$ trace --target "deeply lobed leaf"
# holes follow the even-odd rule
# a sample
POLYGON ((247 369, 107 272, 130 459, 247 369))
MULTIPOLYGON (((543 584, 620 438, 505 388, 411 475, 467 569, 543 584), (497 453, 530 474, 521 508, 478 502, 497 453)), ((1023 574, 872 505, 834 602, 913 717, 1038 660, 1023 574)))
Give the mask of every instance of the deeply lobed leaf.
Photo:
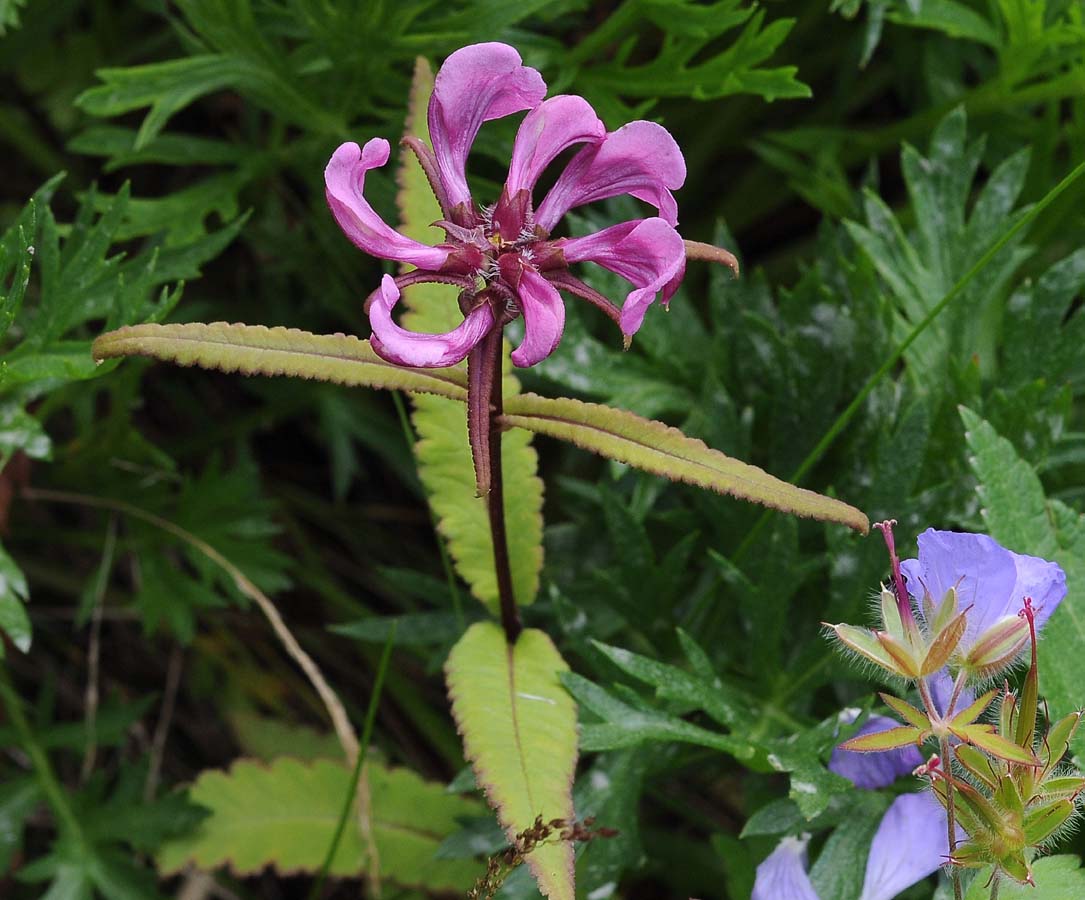
MULTIPOLYGON (((225 865, 238 874, 254 873, 270 866, 281 872, 318 872, 336 828, 352 772, 345 764, 321 759, 311 764, 282 757, 269 765, 249 760, 237 761, 229 771, 210 770, 200 774, 190 791, 191 800, 207 808, 211 813, 192 833, 165 843, 156 858, 161 873, 173 873, 192 863, 207 870, 225 865)), ((456 829, 459 817, 477 815, 481 810, 476 802, 446 793, 442 785, 425 781, 409 770, 389 768, 370 762, 368 768, 372 833, 382 875, 399 884, 439 891, 465 892, 472 884, 479 868, 473 860, 437 860, 434 855, 442 838, 456 829)), ((330 867, 334 875, 358 875, 366 869, 367 849, 352 816, 330 867)))

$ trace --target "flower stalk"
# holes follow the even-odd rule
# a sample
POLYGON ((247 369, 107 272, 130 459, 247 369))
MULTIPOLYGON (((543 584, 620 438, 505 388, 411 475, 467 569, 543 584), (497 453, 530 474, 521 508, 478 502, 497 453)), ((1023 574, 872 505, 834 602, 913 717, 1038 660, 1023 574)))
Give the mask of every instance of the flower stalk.
POLYGON ((522 628, 513 588, 506 529, 501 448, 502 429, 499 423, 503 410, 502 375, 502 328, 495 328, 469 353, 468 429, 478 493, 486 498, 502 624, 508 643, 514 644, 522 628))

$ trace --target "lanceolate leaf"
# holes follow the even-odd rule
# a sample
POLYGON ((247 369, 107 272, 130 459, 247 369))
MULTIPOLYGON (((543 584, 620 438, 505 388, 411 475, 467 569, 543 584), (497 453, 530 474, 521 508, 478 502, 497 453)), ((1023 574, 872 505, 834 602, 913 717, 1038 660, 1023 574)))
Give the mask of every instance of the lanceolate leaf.
POLYGON ((843 524, 865 534, 869 528, 868 519, 863 513, 845 503, 781 481, 755 466, 733 459, 676 429, 625 411, 572 399, 548 399, 530 393, 507 399, 502 421, 506 424, 565 440, 602 455, 650 472, 795 514, 843 524))
POLYGON ((963 727, 976 721, 991 703, 999 692, 998 689, 992 689, 978 698, 966 708, 957 713, 953 718, 951 724, 955 727, 963 727))
POLYGON ((1040 761, 1028 750, 994 732, 993 726, 982 724, 975 724, 957 728, 951 724, 950 729, 955 736, 976 746, 992 755, 1004 760, 1022 765, 1040 767, 1040 761))
MULTIPOLYGON (((476 496, 476 487, 468 437, 465 407, 441 398, 414 396, 412 420, 420 438, 415 448, 419 464, 419 473, 459 574, 469 585, 473 594, 494 612, 499 605, 486 501, 476 496)), ((514 594, 519 605, 528 605, 535 599, 542 562, 542 517, 543 483, 537 476, 537 458, 528 432, 518 430, 503 434, 501 451, 508 542, 514 594)), ((405 148, 398 174, 402 233, 429 244, 443 239, 443 233, 429 225, 443 217, 422 170, 405 148)), ((404 326, 418 332, 445 332, 462 322, 455 288, 439 284, 417 284, 403 290, 404 326)), ((406 133, 428 140, 425 110, 433 84, 433 73, 424 59, 416 63, 406 133)), ((507 343, 504 347, 503 393, 507 399, 520 392, 518 380, 511 375, 507 343)), ((448 369, 429 370, 436 374, 465 379, 466 365, 462 364, 448 369)))
MULTIPOLYGON (((352 772, 344 763, 322 760, 310 763, 283 757, 269 765, 249 760, 237 761, 229 771, 204 771, 190 790, 190 799, 211 812, 191 834, 165 843, 157 855, 158 868, 165 874, 175 873, 190 863, 206 870, 227 864, 236 874, 253 874, 270 865, 282 872, 315 872, 320 868, 338 822, 352 772)), ((459 828, 457 819, 480 814, 478 803, 445 792, 443 785, 425 781, 409 770, 387 768, 371 762, 368 768, 372 832, 382 876, 397 883, 435 891, 463 893, 473 884, 480 866, 473 860, 437 860, 434 855, 443 838, 459 828)), ((337 875, 357 875, 365 869, 368 851, 353 818, 341 838, 330 872, 337 875)))
POLYGON ((94 342, 92 352, 96 360, 128 356, 144 356, 185 365, 252 375, 283 375, 350 385, 433 393, 462 401, 466 399, 466 380, 463 373, 453 370, 408 369, 390 364, 375 354, 367 341, 341 334, 317 335, 296 329, 221 323, 145 324, 121 328, 103 335, 94 342))
POLYGON ((884 693, 878 694, 888 706, 913 726, 925 729, 930 727, 930 721, 926 714, 900 698, 884 693))
MULTIPOLYGON (((530 827, 540 815, 544 821, 573 818, 572 783, 577 757, 576 707, 561 685, 558 676, 568 668, 547 635, 537 629, 525 629, 510 647, 501 628, 491 621, 472 625, 451 652, 445 668, 454 717, 477 777, 509 838, 530 827)), ((541 845, 526 858, 543 894, 553 900, 574 900, 573 849, 568 842, 548 842, 541 845)))
POLYGON ((840 745, 841 749, 856 752, 881 752, 917 744, 924 738, 924 731, 918 728, 907 726, 901 726, 851 739, 840 745))

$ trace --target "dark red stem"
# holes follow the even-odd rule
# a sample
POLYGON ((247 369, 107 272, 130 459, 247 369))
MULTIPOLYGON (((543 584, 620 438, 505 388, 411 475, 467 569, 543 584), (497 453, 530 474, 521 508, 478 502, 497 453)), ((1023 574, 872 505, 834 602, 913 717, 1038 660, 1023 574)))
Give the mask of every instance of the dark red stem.
POLYGON ((498 323, 472 351, 468 358, 469 377, 468 398, 468 427, 478 491, 486 500, 492 540, 495 571, 500 605, 501 621, 509 645, 514 644, 522 628, 513 588, 508 548, 504 504, 500 417, 503 411, 502 380, 502 338, 504 321, 499 318, 498 323))

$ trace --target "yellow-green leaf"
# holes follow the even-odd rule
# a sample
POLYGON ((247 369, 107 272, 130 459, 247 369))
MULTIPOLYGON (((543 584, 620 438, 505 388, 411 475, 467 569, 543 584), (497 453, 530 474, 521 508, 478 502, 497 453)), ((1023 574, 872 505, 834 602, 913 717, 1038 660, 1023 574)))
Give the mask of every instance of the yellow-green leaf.
POLYGON ((752 465, 733 459, 672 427, 614 408, 567 398, 549 399, 529 393, 506 399, 502 421, 506 424, 564 440, 607 457, 674 480, 685 482, 794 514, 843 524, 865 534, 869 529, 868 519, 863 513, 848 504, 787 483, 752 465))
POLYGON ((880 691, 879 695, 885 703, 899 715, 912 725, 922 729, 930 729, 930 722, 927 715, 904 700, 880 691))
MULTIPOLYGON (((477 497, 464 406, 438 397, 413 397, 412 421, 420 439, 415 447, 421 479, 458 572, 475 596, 495 613, 499 605, 491 536, 485 499, 477 497)), ((537 592, 542 561, 542 519, 543 483, 537 476, 537 458, 528 432, 518 431, 504 434, 501 451, 509 557, 515 598, 520 605, 531 604, 537 592)), ((443 217, 422 170, 409 151, 404 149, 398 174, 401 232, 417 240, 431 244, 443 240, 443 233, 430 225, 443 217)), ((442 284, 417 284, 404 289, 401 303, 405 308, 403 327, 422 332, 446 332, 463 321, 457 300, 458 289, 442 284)), ((425 110, 433 85, 433 73, 425 61, 418 59, 409 104, 406 133, 428 140, 425 110)), ((509 347, 503 345, 504 367, 503 391, 506 398, 520 393, 518 380, 510 374, 509 347)), ((432 372, 467 382, 465 363, 432 372)))
POLYGON ((962 727, 957 727, 950 724, 950 731, 958 738, 974 745, 992 755, 1009 762, 1035 767, 1039 767, 1043 764, 1028 750, 994 732, 992 726, 984 724, 975 724, 962 727))
MULTIPOLYGON (((568 668, 548 636, 537 629, 524 630, 510 647, 501 628, 490 621, 472 625, 451 652, 445 668, 453 714, 476 775, 509 838, 531 826, 539 815, 545 822, 556 818, 571 819, 574 813, 571 791, 577 756, 576 706, 559 682, 559 674, 568 668)), ((573 851, 569 842, 550 842, 540 845, 527 859, 541 890, 551 900, 574 900, 573 851)))
MULTIPOLYGON (((191 863, 205 870, 227 865, 238 875, 253 874, 271 865, 281 873, 318 871, 334 834, 352 773, 344 763, 321 760, 311 764, 283 757, 268 765, 250 760, 237 761, 229 771, 212 770, 201 773, 189 792, 191 799, 211 812, 192 833, 169 841, 160 850, 156 861, 162 874, 172 874, 191 863)), ((406 886, 417 886, 436 891, 467 892, 480 873, 480 864, 472 860, 438 860, 434 854, 443 838, 459 828, 458 818, 480 815, 481 807, 475 801, 447 793, 441 784, 425 781, 410 770, 389 768, 370 762, 368 767, 372 832, 382 877, 406 886)), ((333 875, 357 875, 365 869, 368 854, 355 818, 349 819, 330 869, 333 875)))
POLYGON ((124 327, 100 336, 92 345, 92 354, 97 361, 126 356, 143 356, 184 365, 252 375, 289 376, 349 385, 432 393, 460 401, 466 401, 466 376, 460 371, 404 368, 390 364, 375 354, 366 340, 341 334, 317 335, 297 329, 222 323, 186 323, 182 324, 147 324, 124 327))
POLYGON ((855 752, 882 752, 920 743, 924 736, 925 732, 919 728, 908 726, 900 726, 860 736, 846 741, 840 745, 840 749, 855 752))
POLYGON ((951 723, 954 727, 963 727, 975 722, 988 707, 1000 691, 997 689, 992 689, 975 700, 970 705, 953 716, 951 723))

